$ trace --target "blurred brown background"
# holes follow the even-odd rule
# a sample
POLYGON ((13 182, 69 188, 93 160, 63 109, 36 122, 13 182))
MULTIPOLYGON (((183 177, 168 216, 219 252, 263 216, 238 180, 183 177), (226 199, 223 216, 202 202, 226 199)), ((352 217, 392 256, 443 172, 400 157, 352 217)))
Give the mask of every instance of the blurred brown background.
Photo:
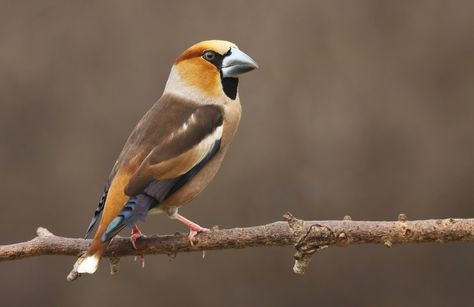
MULTIPOLYGON (((188 46, 203 39, 218 38, 234 41, 260 64, 260 69, 241 78, 240 94, 244 111, 240 130, 220 173, 206 191, 182 213, 204 225, 219 225, 223 228, 256 225, 278 220, 286 210, 304 219, 340 219, 347 214, 362 220, 394 220, 401 211, 411 218, 474 217, 474 179, 474 4, 470 1, 165 1, 36 1, 0 1, 0 186, 2 212, 0 216, 0 245, 31 239, 40 224, 59 235, 78 237, 84 233, 111 168, 127 136, 141 116, 161 94, 173 60, 188 46)), ((200 254, 180 254, 173 263, 164 256, 147 256, 144 270, 130 258, 122 259, 120 274, 110 277, 107 262, 103 261, 98 273, 68 284, 65 279, 75 259, 71 257, 43 257, 0 264, 0 298, 2 306, 220 306, 288 306, 292 305, 353 306, 460 306, 472 303, 474 245, 466 243, 399 246, 389 249, 375 245, 328 249, 316 256, 304 277, 291 273, 293 248, 267 248, 210 252, 203 261, 200 254)), ((148 233, 171 233, 185 230, 183 226, 162 216, 149 218, 143 230, 148 233)))

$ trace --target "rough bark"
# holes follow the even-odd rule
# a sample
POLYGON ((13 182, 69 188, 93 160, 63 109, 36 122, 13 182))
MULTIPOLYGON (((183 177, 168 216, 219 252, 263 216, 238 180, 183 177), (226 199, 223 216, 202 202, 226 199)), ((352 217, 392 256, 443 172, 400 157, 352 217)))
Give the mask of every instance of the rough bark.
MULTIPOLYGON (((182 234, 158 236, 157 235, 140 238, 137 242, 137 249, 133 248, 128 238, 117 237, 112 241, 105 254, 112 262, 112 271, 116 271, 119 257, 134 255, 165 254, 172 256, 182 252, 230 249, 264 246, 286 246, 291 245, 296 247, 294 271, 299 274, 303 274, 307 267, 313 254, 317 251, 332 245, 341 246, 372 243, 383 244, 390 248, 393 244, 434 242, 439 243, 458 241, 474 241, 474 219, 438 219, 407 221, 405 215, 400 215, 398 221, 352 221, 349 216, 340 221, 305 221, 294 218, 290 213, 284 215, 286 222, 281 221, 259 226, 218 230, 214 229, 208 233, 202 233, 197 236, 198 241, 192 246, 189 242, 186 235, 182 234)), ((75 238, 67 238, 54 235, 46 229, 40 227, 37 231, 37 237, 26 242, 0 246, 0 261, 14 260, 41 255, 63 255, 80 256, 88 247, 90 240, 75 238)), ((79 275, 73 270, 67 279, 75 280, 79 275)))

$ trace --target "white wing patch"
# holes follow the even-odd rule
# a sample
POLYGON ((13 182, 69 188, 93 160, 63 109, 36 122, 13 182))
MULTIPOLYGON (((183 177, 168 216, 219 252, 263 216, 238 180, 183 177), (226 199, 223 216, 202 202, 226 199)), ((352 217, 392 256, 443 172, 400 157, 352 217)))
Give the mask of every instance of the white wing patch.
POLYGON ((203 160, 206 156, 212 149, 215 144, 216 141, 220 140, 222 136, 223 126, 222 124, 215 129, 213 133, 210 134, 200 142, 194 146, 191 150, 196 150, 196 152, 200 153, 199 157, 197 160, 196 164, 197 164, 203 160))
POLYGON ((178 133, 182 133, 182 132, 186 131, 189 125, 195 122, 195 117, 194 112, 183 124, 180 128, 178 132, 178 133))
POLYGON ((220 140, 222 136, 223 129, 223 125, 221 125, 217 127, 215 131, 216 136, 216 140, 220 140))
MULTIPOLYGON (((216 127, 215 129, 199 142, 185 152, 174 158, 177 158, 181 156, 188 155, 187 161, 191 162, 190 168, 194 167, 194 166, 203 161, 206 156, 212 151, 217 141, 218 141, 222 138, 223 130, 223 122, 221 125, 216 127), (188 160, 192 158, 192 162, 188 160)), ((170 134, 164 142, 170 142, 188 129, 192 129, 193 125, 192 124, 196 121, 196 117, 193 113, 177 130, 170 134)), ((173 158, 168 159, 172 160, 173 158)))
MULTIPOLYGON (((173 132, 169 135, 168 140, 172 139, 176 136, 186 131, 190 125, 194 123, 196 119, 194 113, 190 115, 190 116, 181 126, 178 130, 173 132)), ((211 136, 215 141, 221 139, 222 135, 223 126, 221 125, 216 128, 212 134, 211 134, 202 141, 201 142, 205 141, 205 140, 211 136)))
POLYGON ((171 133, 165 140, 165 141, 169 141, 171 140, 178 135, 185 132, 188 129, 189 125, 195 121, 195 119, 194 112, 181 126, 178 130, 171 132, 171 133))

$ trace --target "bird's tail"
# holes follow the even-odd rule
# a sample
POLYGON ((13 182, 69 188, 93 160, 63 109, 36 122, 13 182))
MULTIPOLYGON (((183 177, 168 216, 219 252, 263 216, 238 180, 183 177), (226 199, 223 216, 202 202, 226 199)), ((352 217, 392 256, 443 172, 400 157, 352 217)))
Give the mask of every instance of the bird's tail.
POLYGON ((109 242, 104 243, 94 238, 87 252, 77 260, 74 266, 75 270, 79 273, 84 273, 93 274, 97 270, 99 262, 104 252, 107 247, 109 242))
POLYGON ((117 235, 121 230, 127 226, 132 227, 139 221, 144 221, 145 217, 149 210, 156 202, 154 198, 145 194, 138 194, 140 195, 130 197, 120 213, 111 220, 105 221, 100 225, 90 246, 86 253, 78 259, 74 267, 78 273, 87 273, 92 274, 97 270, 98 264, 109 243, 113 237, 117 235))
MULTIPOLYGON (((79 273, 87 273, 92 274, 97 270, 98 264, 109 242, 102 242, 98 240, 96 235, 86 253, 80 257, 79 257, 74 266, 74 270, 79 273)), ((91 222, 88 227, 85 238, 87 239, 104 209, 107 196, 109 188, 109 184, 107 184, 104 189, 104 192, 100 200, 91 222)), ((97 232, 101 231, 99 228, 97 232)))

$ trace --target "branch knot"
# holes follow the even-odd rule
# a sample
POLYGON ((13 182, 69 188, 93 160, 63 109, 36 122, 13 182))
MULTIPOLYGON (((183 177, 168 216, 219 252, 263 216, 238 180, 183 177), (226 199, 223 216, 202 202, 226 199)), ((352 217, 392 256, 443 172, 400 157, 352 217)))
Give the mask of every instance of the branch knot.
POLYGON ((310 262, 312 257, 315 252, 326 248, 336 240, 336 236, 332 229, 327 226, 319 224, 313 224, 308 227, 305 227, 305 222, 294 217, 291 213, 288 212, 283 216, 288 223, 290 228, 294 234, 296 243, 295 244, 296 253, 294 255, 295 263, 293 269, 294 272, 298 274, 304 274, 310 262))

